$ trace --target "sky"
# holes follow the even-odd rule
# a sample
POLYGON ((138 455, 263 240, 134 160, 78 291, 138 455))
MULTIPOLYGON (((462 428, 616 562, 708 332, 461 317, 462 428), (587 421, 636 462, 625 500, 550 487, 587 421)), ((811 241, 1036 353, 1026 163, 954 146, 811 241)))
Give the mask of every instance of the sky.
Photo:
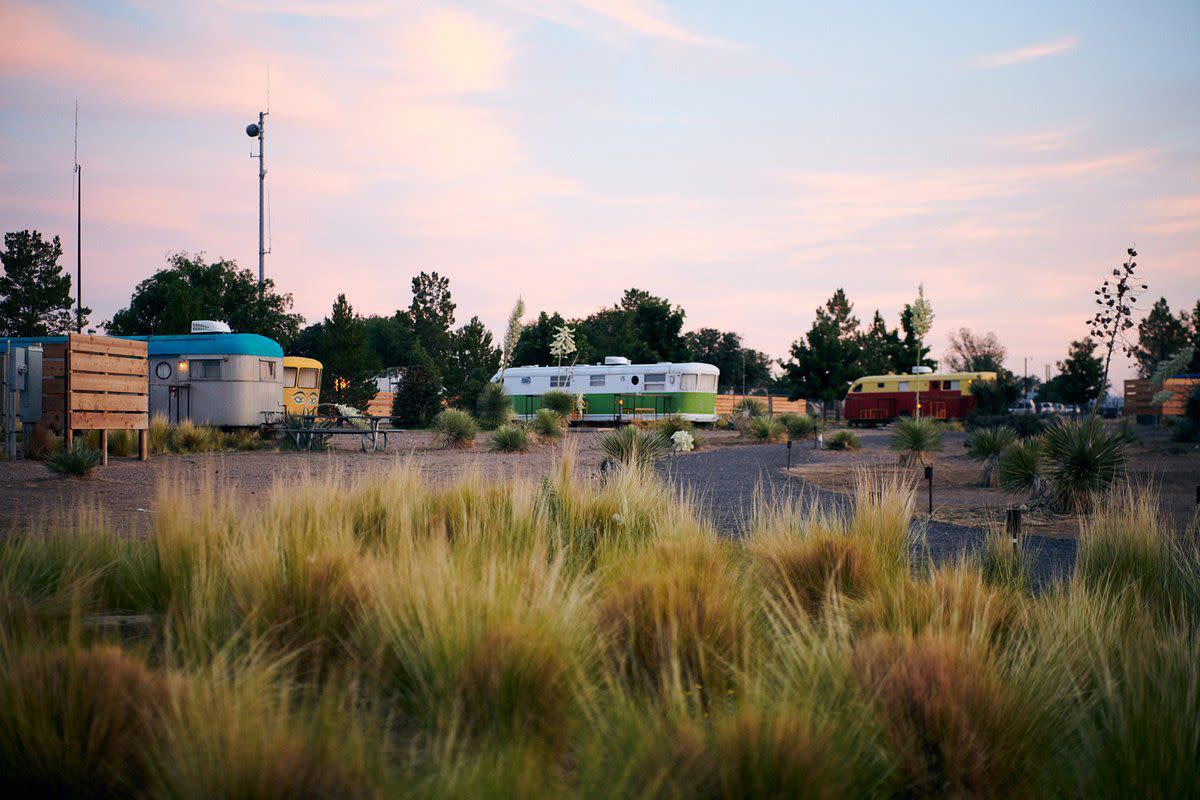
MULTIPOLYGON (((73 146, 75 102, 79 104, 79 160, 83 167, 84 300, 105 320, 175 251, 200 252, 257 268, 257 167, 244 127, 266 108, 270 248, 266 270, 310 322, 325 316, 339 291, 362 313, 388 314, 409 303, 411 276, 426 269, 449 275, 460 322, 476 314, 498 335, 518 294, 530 308, 585 316, 636 285, 686 309, 686 326, 740 331, 748 345, 778 357, 811 325, 815 308, 843 287, 865 323, 878 307, 891 325, 922 283, 936 314, 929 340, 936 358, 959 326, 998 334, 1013 370, 1040 374, 1086 333, 1096 287, 1134 244, 1150 302, 1163 295, 1177 312, 1200 299, 1200 5, 1195 2, 838 3, 605 0, 499 0, 471 3, 386 2, 382 0, 262 0, 87 2, 0 0, 0 228, 62 235, 65 265, 74 270, 73 146)), ((1113 377, 1131 374, 1122 360, 1113 377)))

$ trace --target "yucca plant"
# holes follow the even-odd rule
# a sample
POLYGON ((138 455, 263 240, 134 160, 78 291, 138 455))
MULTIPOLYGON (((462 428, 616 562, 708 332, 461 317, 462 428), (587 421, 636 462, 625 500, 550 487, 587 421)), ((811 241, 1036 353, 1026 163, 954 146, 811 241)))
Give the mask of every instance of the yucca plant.
POLYGON ((475 437, 478 431, 478 426, 475 420, 468 412, 457 409, 445 409, 434 418, 432 426, 438 446, 445 448, 464 448, 473 446, 475 437))
POLYGON ((1093 498, 1108 491, 1125 467, 1125 444, 1119 432, 1106 428, 1100 420, 1084 420, 1058 420, 1050 426, 1043 438, 1044 472, 1058 503, 1066 510, 1085 511, 1090 509, 1093 498))
POLYGON ((510 423, 499 426, 493 433, 489 441, 489 449, 493 452, 526 452, 529 448, 529 436, 526 428, 520 425, 510 423))
POLYGON ((658 419, 654 425, 654 429, 661 433, 668 438, 672 437, 676 433, 680 431, 690 431, 694 428, 692 423, 678 414, 668 414, 658 419))
POLYGON ((760 416, 766 413, 766 407, 762 401, 751 397, 745 397, 737 402, 733 408, 734 415, 749 418, 760 416))
POLYGON ((600 437, 599 448, 603 455, 621 465, 645 468, 652 466, 663 458, 669 456, 672 450, 672 441, 657 431, 643 431, 634 426, 625 426, 606 433, 600 437))
POLYGON ((987 487, 996 486, 998 481, 996 470, 1000 455, 1005 449, 1016 442, 1018 438, 1016 431, 1008 426, 975 428, 968 432, 966 439, 966 447, 970 458, 984 462, 981 485, 987 487))
POLYGON ((545 393, 541 396, 541 404, 542 408, 548 409, 566 418, 570 416, 574 410, 576 401, 574 395, 560 390, 552 390, 545 393))
POLYGON ((838 451, 857 450, 861 448, 861 441, 857 434, 848 430, 840 430, 832 433, 823 439, 824 445, 826 449, 838 451))
POLYGON ((890 445, 891 449, 900 453, 902 463, 925 463, 929 453, 942 449, 942 431, 940 423, 932 419, 904 417, 894 422, 890 445))
POLYGON ((750 437, 766 442, 781 442, 787 438, 787 429, 783 422, 776 418, 764 415, 753 416, 748 420, 746 432, 750 437))
POLYGON ((45 457, 43 462, 54 474, 64 477, 83 477, 88 475, 101 463, 102 455, 100 451, 90 447, 83 439, 74 442, 72 449, 59 451, 45 457))
POLYGON ((548 408, 541 408, 530 421, 530 427, 533 432, 540 437, 548 439, 554 439, 562 437, 566 431, 567 421, 564 416, 548 408))
POLYGON ((787 430, 788 439, 797 440, 810 438, 816 434, 818 427, 818 423, 816 419, 805 414, 795 414, 787 413, 778 417, 784 424, 787 430))
POLYGON ((1036 500, 1043 501, 1047 495, 1049 488, 1042 473, 1042 444, 1041 437, 1019 440, 1011 444, 1002 451, 998 459, 996 473, 999 485, 1007 491, 1016 492, 1030 491, 1036 500))
POLYGON ((501 383, 487 383, 481 392, 477 400, 476 407, 477 418, 481 427, 485 430, 495 430, 512 421, 514 414, 512 400, 501 383))

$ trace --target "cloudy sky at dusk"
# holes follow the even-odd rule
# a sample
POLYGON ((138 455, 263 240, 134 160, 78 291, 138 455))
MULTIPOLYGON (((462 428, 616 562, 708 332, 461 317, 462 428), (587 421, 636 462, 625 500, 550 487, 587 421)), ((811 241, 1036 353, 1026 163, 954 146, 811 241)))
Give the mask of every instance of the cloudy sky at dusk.
POLYGON ((84 299, 105 319, 175 250, 199 251, 257 265, 256 169, 243 128, 264 105, 270 65, 268 152, 272 246, 266 269, 309 320, 320 319, 340 291, 363 313, 388 313, 408 303, 410 277, 422 268, 449 274, 461 321, 477 313, 495 332, 520 292, 530 307, 580 315, 615 301, 631 285, 662 295, 687 309, 688 325, 738 330, 751 345, 779 357, 811 323, 814 308, 843 286, 865 321, 879 307, 891 323, 922 281, 937 315, 931 340, 939 357, 949 331, 960 326, 998 333, 1017 372, 1027 355, 1038 372, 1085 332, 1092 289, 1136 242, 1145 280, 1177 310, 1200 297, 1200 3, 914 3, 664 2, 633 0, 501 0, 463 4, 345 0, 148 0, 72 3, 0 0, 0 227, 61 234, 73 270, 75 241, 71 170, 74 102, 78 99, 84 184, 84 299))

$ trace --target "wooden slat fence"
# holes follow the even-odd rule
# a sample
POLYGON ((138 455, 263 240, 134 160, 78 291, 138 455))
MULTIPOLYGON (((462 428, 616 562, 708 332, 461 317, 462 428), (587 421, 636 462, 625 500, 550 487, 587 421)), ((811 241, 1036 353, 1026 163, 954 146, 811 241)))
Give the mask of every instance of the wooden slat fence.
POLYGON ((776 414, 783 413, 808 414, 808 402, 803 399, 793 401, 781 396, 717 394, 716 399, 716 413, 719 417, 730 415, 738 403, 748 398, 758 402, 767 412, 776 414))

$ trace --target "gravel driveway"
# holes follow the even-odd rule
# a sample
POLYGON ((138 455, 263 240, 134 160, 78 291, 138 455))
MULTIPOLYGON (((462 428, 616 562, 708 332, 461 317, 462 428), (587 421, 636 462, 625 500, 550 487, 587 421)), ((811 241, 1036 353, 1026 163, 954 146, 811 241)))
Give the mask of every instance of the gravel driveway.
MULTIPOLYGON (((667 475, 679 487, 694 494, 698 501, 706 505, 720 528, 732 535, 738 535, 745 530, 755 492, 760 483, 767 497, 801 496, 808 502, 818 502, 841 508, 849 501, 842 495, 820 490, 786 474, 787 448, 781 444, 725 447, 671 458, 665 469, 667 475)), ((922 532, 929 557, 940 563, 977 550, 984 541, 984 530, 918 518, 913 521, 911 543, 914 554, 919 555, 922 547, 922 532)), ((1074 563, 1076 544, 1074 540, 1027 536, 1024 544, 1031 560, 1033 581, 1038 585, 1069 575, 1074 563)), ((812 446, 806 443, 795 443, 792 452, 792 465, 804 464, 812 446)))

